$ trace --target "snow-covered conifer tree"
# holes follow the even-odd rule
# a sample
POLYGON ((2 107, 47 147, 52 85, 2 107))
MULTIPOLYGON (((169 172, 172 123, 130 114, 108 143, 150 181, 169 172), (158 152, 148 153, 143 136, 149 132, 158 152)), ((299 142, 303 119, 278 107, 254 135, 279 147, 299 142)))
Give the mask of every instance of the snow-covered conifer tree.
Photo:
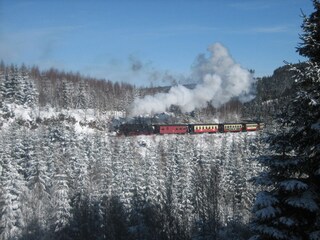
POLYGON ((320 239, 320 134, 320 40, 319 36, 320 32, 320 4, 319 0, 313 0, 315 11, 308 17, 304 16, 302 28, 304 33, 301 36, 302 44, 297 48, 300 54, 309 58, 305 68, 300 69, 294 68, 296 84, 296 95, 283 118, 278 118, 282 123, 282 127, 274 137, 271 137, 271 146, 269 154, 260 158, 260 162, 267 166, 268 170, 255 179, 255 182, 268 187, 265 191, 258 193, 254 208, 254 218, 252 224, 253 229, 257 234, 253 239, 320 239))
POLYGON ((10 71, 7 72, 7 74, 5 74, 5 76, 4 80, 1 85, 1 93, 2 97, 6 102, 13 103, 14 101, 15 96, 16 92, 18 92, 18 69, 17 67, 11 66, 10 71))
POLYGON ((89 103, 89 96, 87 90, 88 87, 84 81, 82 81, 79 83, 79 87, 77 92, 76 101, 76 108, 82 109, 86 109, 88 107, 89 103))
POLYGON ((0 153, 1 159, 2 172, 0 175, 0 239, 6 240, 9 239, 17 239, 22 232, 23 228, 25 224, 23 216, 22 211, 23 206, 22 197, 26 192, 26 188, 24 178, 22 174, 18 172, 20 168, 14 156, 13 151, 15 143, 15 138, 14 127, 10 133, 12 135, 4 134, 2 136, 2 142, 0 143, 1 149, 0 153))
POLYGON ((195 140, 195 146, 193 155, 194 167, 194 172, 192 181, 193 185, 193 192, 194 222, 193 237, 201 239, 215 239, 217 236, 217 231, 220 219, 219 216, 219 208, 218 208, 220 173, 219 166, 217 163, 213 152, 210 146, 215 146, 215 152, 220 150, 216 143, 222 141, 220 139, 216 142, 204 135, 195 140))
POLYGON ((53 180, 53 184, 51 196, 52 216, 51 215, 52 222, 51 226, 54 233, 57 234, 57 238, 61 239, 65 239, 65 232, 70 223, 71 215, 71 210, 69 194, 69 186, 67 176, 64 168, 61 165, 57 170, 53 180))
POLYGON ((63 109, 68 109, 72 107, 72 95, 71 97, 72 92, 71 83, 65 80, 63 80, 62 83, 60 101, 60 107, 65 108, 63 109))
POLYGON ((16 90, 15 97, 15 102, 20 105, 22 105, 26 107, 31 107, 33 106, 37 103, 38 99, 38 94, 34 83, 28 76, 27 69, 23 66, 16 76, 18 85, 16 90))

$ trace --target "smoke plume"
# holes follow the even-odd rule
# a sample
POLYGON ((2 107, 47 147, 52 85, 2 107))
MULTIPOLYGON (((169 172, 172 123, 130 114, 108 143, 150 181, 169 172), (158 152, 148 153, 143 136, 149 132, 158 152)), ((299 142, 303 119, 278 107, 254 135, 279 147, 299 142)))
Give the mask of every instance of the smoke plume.
POLYGON ((131 70, 134 72, 140 71, 143 67, 143 64, 139 59, 132 55, 130 55, 128 59, 130 64, 131 70))
POLYGON ((227 102, 233 97, 237 97, 244 102, 252 99, 251 89, 254 81, 253 77, 248 70, 243 68, 233 60, 225 47, 219 43, 215 43, 208 48, 210 55, 207 59, 203 54, 198 59, 193 70, 193 76, 201 79, 194 89, 187 88, 182 85, 178 85, 171 88, 168 93, 159 93, 152 96, 147 96, 141 99, 137 99, 133 102, 131 114, 132 116, 154 114, 164 112, 169 109, 171 105, 179 106, 183 112, 190 112, 197 108, 205 107, 209 103, 216 107, 218 107, 227 102))

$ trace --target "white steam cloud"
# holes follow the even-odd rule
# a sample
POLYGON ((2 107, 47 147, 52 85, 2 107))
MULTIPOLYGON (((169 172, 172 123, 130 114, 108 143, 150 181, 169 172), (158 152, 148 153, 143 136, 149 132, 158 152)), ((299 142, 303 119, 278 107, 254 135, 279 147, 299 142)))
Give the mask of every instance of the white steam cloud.
POLYGON ((206 107, 209 101, 214 107, 218 107, 227 102, 234 97, 238 97, 243 102, 251 100, 254 96, 250 93, 254 80, 251 73, 247 70, 243 68, 233 60, 225 47, 219 43, 215 43, 207 49, 211 54, 210 58, 205 58, 202 56, 201 62, 198 63, 195 70, 197 74, 201 73, 202 80, 200 82, 194 89, 189 89, 181 85, 178 85, 171 88, 168 93, 159 93, 152 96, 147 96, 141 99, 137 99, 133 102, 131 114, 133 116, 151 114, 162 113, 169 109, 171 105, 179 106, 183 112, 190 112, 197 108, 206 107))

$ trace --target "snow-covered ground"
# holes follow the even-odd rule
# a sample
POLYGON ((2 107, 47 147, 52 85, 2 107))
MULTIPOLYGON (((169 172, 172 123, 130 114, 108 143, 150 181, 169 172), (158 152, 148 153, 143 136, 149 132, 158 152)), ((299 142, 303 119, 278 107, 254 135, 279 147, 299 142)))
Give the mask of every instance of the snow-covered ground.
MULTIPOLYGON (((128 216, 138 212, 142 216, 145 208, 156 206, 160 210, 153 209, 163 219, 167 219, 168 214, 190 234, 197 234, 193 227, 197 224, 208 224, 214 220, 223 225, 235 219, 240 222, 248 222, 251 206, 256 191, 248 181, 261 169, 254 159, 260 152, 262 147, 259 140, 261 132, 171 135, 156 135, 125 137, 107 134, 108 129, 107 124, 112 118, 122 116, 122 112, 108 112, 104 113, 81 109, 61 110, 50 108, 27 108, 9 103, 6 108, 2 108, 0 133, 2 137, 0 144, 1 163, 0 168, 1 178, 6 185, 3 194, 15 200, 6 204, 14 204, 13 213, 4 217, 18 216, 25 224, 22 229, 31 224, 27 217, 30 210, 39 213, 35 218, 49 230, 58 222, 69 225, 76 205, 73 201, 90 201, 89 205, 97 204, 99 214, 105 211, 103 201, 116 197, 123 206, 128 216)), ((136 229, 136 225, 132 225, 130 229, 136 229)), ((96 218, 103 219, 104 215, 96 218)))
POLYGON ((125 117, 126 113, 123 111, 108 111, 104 112, 98 111, 94 109, 57 109, 50 107, 34 108, 26 107, 21 105, 13 104, 6 104, 5 107, 0 110, 0 121, 2 124, 1 128, 5 128, 9 126, 13 123, 18 121, 22 121, 28 125, 36 124, 40 122, 52 121, 56 120, 63 121, 67 124, 73 124, 76 132, 81 133, 94 133, 94 129, 100 127, 104 130, 108 130, 107 126, 113 118, 120 118, 125 117))

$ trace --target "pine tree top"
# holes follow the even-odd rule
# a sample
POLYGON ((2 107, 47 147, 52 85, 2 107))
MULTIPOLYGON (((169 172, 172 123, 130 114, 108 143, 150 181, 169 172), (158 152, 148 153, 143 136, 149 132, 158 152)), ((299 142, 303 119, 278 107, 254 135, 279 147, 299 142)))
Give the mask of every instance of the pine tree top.
POLYGON ((320 1, 318 0, 313 0, 313 3, 315 10, 308 18, 303 12, 303 22, 301 27, 303 32, 300 36, 300 38, 302 42, 297 48, 297 52, 302 56, 306 57, 310 59, 310 61, 320 63, 320 1))

